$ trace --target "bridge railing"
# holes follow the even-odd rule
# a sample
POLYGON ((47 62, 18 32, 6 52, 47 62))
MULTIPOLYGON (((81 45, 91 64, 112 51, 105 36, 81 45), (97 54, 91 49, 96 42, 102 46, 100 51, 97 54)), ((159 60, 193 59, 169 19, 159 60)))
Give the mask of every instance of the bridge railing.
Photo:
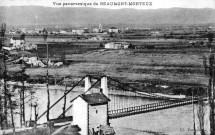
POLYGON ((120 109, 114 110, 110 110, 108 113, 110 117, 115 117, 115 114, 117 117, 121 117, 132 114, 144 112, 154 111, 167 108, 170 107, 180 106, 182 105, 191 104, 193 102, 197 102, 197 100, 191 101, 193 100, 182 100, 178 101, 167 101, 155 103, 149 104, 138 106, 131 107, 120 109))

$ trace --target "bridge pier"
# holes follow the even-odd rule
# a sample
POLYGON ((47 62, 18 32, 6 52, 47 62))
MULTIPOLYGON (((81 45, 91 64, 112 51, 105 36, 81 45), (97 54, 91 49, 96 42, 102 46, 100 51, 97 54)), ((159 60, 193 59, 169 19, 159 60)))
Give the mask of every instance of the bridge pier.
POLYGON ((108 89, 107 80, 108 82, 107 76, 103 76, 101 79, 101 85, 102 93, 108 97, 109 97, 108 94, 109 94, 108 89))
POLYGON ((85 92, 90 88, 92 84, 91 85, 91 80, 90 76, 85 76, 85 92))

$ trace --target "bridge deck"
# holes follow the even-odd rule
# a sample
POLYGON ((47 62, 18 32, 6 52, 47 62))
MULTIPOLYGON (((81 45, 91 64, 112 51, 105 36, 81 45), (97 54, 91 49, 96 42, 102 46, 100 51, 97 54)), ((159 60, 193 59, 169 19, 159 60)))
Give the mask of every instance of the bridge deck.
MULTIPOLYGON (((122 117, 129 116, 142 113, 146 113, 160 110, 164 109, 171 108, 179 106, 188 105, 188 104, 192 104, 192 100, 185 100, 181 101, 171 101, 173 102, 168 101, 156 103, 144 105, 132 107, 120 109, 114 110, 110 110, 108 113, 109 115, 109 119, 113 119, 122 117)), ((199 101, 195 100, 193 102, 195 103, 199 101)))

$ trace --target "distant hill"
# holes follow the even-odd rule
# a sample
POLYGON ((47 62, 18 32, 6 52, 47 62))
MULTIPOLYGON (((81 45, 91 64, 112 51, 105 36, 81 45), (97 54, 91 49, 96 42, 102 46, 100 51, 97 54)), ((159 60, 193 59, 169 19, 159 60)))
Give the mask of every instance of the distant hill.
POLYGON ((34 6, 14 6, 10 7, 0 7, 0 21, 6 21, 7 24, 12 25, 69 25, 73 25, 100 24, 98 23, 107 24, 146 24, 150 25, 157 24, 196 24, 215 23, 215 9, 203 8, 205 9, 191 9, 181 8, 159 9, 146 9, 142 10, 132 9, 115 9, 87 8, 81 7, 83 8, 57 8, 34 6))

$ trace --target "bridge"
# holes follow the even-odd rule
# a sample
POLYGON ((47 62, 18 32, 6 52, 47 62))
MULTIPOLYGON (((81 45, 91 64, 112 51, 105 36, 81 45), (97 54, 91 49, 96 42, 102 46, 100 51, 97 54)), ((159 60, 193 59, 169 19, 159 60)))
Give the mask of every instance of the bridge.
MULTIPOLYGON (((198 98, 196 97, 193 99, 189 97, 190 98, 184 98, 186 97, 181 98, 173 96, 160 95, 158 94, 144 92, 144 90, 135 88, 135 87, 123 83, 118 80, 111 77, 105 76, 98 77, 92 76, 85 76, 78 81, 72 86, 70 90, 66 91, 63 96, 50 106, 49 110, 51 110, 64 99, 68 100, 68 94, 72 92, 77 91, 76 88, 83 86, 83 81, 85 86, 83 94, 101 92, 101 88, 102 88, 102 92, 111 100, 108 104, 108 119, 113 119, 145 113, 146 113, 172 108, 186 105, 196 103, 198 102, 198 98), (147 99, 155 101, 154 103, 145 103, 141 100, 143 99, 147 99), (130 98, 134 99, 136 100, 130 100, 132 99, 130 98)), ((72 104, 67 104, 66 109, 62 112, 58 111, 58 114, 55 114, 55 117, 51 117, 50 121, 72 121, 72 117, 71 114, 67 114, 68 111, 72 108, 72 104)), ((37 119, 38 122, 47 115, 47 109, 46 111, 39 115, 37 119)), ((202 99, 205 100, 207 99, 202 99)))

